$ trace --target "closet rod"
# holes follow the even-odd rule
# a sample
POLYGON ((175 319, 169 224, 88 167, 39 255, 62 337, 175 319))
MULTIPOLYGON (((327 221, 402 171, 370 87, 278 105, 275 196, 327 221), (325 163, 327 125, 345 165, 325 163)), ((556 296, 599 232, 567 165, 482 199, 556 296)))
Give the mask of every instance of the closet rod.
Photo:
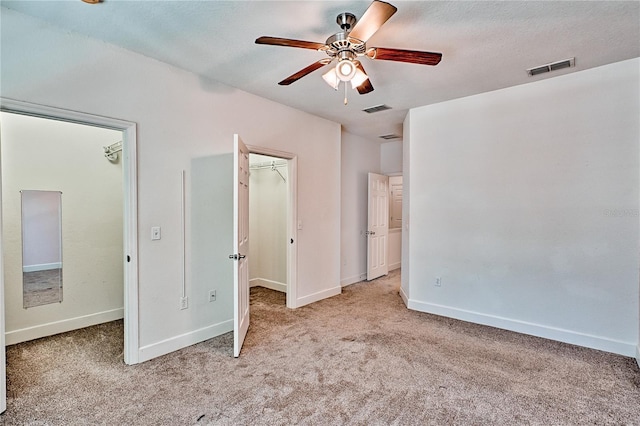
POLYGON ((255 163, 254 165, 250 165, 249 169, 251 170, 270 169, 273 171, 277 172, 284 182, 286 183, 286 179, 283 175, 278 169, 278 167, 284 166, 288 165, 286 161, 281 161, 283 162, 276 163, 276 161, 272 161, 269 163, 265 162, 261 163, 255 163))
POLYGON ((252 165, 250 165, 250 170, 265 169, 274 167, 278 168, 279 167, 286 167, 288 163, 284 162, 281 162, 283 163, 275 163, 275 165, 271 163, 255 163, 252 165))

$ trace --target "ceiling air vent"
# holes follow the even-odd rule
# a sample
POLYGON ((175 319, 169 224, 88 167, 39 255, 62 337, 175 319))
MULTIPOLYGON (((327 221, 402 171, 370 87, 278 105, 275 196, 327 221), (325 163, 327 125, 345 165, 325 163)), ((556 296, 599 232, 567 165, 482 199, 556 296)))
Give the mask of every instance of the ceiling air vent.
POLYGON ((387 105, 383 104, 375 106, 363 109, 362 111, 369 113, 374 113, 390 109, 392 108, 387 105))
POLYGON ((399 139, 402 137, 396 134, 388 134, 386 135, 382 135, 378 137, 387 140, 399 139))
POLYGON ((554 71, 575 66, 575 58, 571 58, 564 60, 560 61, 528 69, 527 68, 527 73, 529 76, 533 76, 552 71, 554 71))

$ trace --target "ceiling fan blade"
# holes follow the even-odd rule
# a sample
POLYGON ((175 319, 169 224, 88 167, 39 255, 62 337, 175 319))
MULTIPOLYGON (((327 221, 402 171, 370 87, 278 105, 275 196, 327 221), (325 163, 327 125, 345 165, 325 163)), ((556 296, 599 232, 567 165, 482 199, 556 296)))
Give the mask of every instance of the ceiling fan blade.
POLYGON ((390 4, 379 0, 374 0, 357 23, 349 34, 350 37, 366 42, 397 10, 397 8, 390 4))
POLYGON ((262 36, 255 40, 255 44, 262 44, 280 46, 311 49, 314 50, 320 50, 326 48, 326 45, 322 43, 313 42, 291 39, 266 36, 262 36))
POLYGON ((369 58, 379 60, 397 61, 425 65, 437 65, 440 61, 442 57, 441 53, 408 50, 388 48, 379 48, 375 47, 367 50, 366 54, 369 58))
POLYGON ((326 59, 323 59, 319 61, 312 64, 305 68, 290 76, 278 83, 280 85, 289 85, 294 82, 305 76, 322 67, 328 64, 330 61, 326 59))
MULTIPOLYGON (((369 78, 367 78, 360 86, 356 86, 358 91, 361 95, 369 93, 373 91, 374 89, 371 83, 369 78)), ((357 68, 361 70, 365 75, 367 74, 362 65, 358 60, 357 67, 357 68)))

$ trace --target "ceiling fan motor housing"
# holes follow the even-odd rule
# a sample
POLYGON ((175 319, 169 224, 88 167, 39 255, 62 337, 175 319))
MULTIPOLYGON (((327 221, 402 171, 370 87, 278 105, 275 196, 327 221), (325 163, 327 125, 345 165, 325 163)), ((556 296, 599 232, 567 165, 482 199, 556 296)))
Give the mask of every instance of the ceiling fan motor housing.
POLYGON ((366 52, 366 47, 365 43, 357 39, 348 36, 348 32, 344 31, 333 35, 326 40, 327 49, 324 51, 331 57, 337 57, 340 59, 345 59, 348 57, 353 60, 358 55, 362 55, 366 52))

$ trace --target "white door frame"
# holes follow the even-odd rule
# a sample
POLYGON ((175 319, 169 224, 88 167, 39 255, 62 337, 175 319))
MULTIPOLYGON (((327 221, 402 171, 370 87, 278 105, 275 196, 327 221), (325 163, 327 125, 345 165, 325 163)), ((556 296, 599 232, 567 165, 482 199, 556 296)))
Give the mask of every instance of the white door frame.
POLYGON ((297 208, 297 155, 291 153, 253 145, 247 145, 250 153, 263 155, 280 158, 287 160, 288 174, 287 226, 289 238, 289 244, 287 244, 287 281, 286 306, 292 309, 297 308, 297 208))
MULTIPOLYGON (((123 210, 124 274, 124 362, 130 365, 139 363, 139 323, 138 300, 138 237, 137 214, 137 170, 136 123, 117 119, 36 104, 0 97, 0 110, 14 113, 106 128, 123 131, 122 163, 123 167, 123 210)), ((2 352, 4 355, 4 315, 0 320, 2 352)), ((0 294, 4 294, 3 269, 0 274, 1 288, 0 294)), ((5 363, 3 359, 2 368, 2 373, 4 373, 5 363)), ((1 296, 2 306, 4 314, 4 300, 1 296)), ((6 380, 6 375, 2 374, 2 382, 6 380)), ((0 197, 0 213, 2 207, 0 197)))

